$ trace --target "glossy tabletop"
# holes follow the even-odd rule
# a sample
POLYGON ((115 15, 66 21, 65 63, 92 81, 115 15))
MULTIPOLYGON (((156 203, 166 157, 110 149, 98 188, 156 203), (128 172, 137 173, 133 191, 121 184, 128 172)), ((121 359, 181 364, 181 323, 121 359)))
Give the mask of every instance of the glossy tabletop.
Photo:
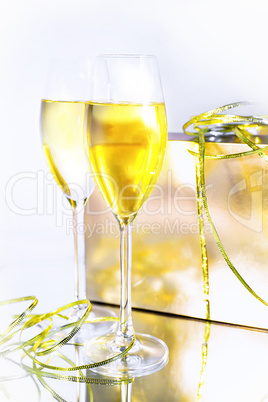
MULTIPOLYGON (((149 401, 147 402, 174 401, 190 402, 194 401, 215 402, 227 401, 260 402, 268 401, 268 384, 267 379, 268 357, 268 331, 260 329, 214 322, 209 325, 203 320, 189 317, 155 313, 134 309, 133 314, 134 326, 137 332, 146 333, 159 337, 169 346, 169 363, 161 370, 148 376, 129 380, 121 384, 99 377, 88 370, 82 373, 90 379, 88 385, 58 379, 44 378, 48 387, 46 389, 35 376, 25 376, 20 366, 22 352, 0 359, 1 376, 0 401, 38 401, 47 402, 55 400, 75 402, 149 401), (3 381, 3 376, 15 376, 19 378, 3 381)), ((44 261, 23 266, 0 267, 1 300, 35 294, 40 301, 36 309, 38 313, 46 312, 72 301, 71 294, 72 261, 54 265, 44 261)), ((59 352, 77 364, 84 363, 84 346, 65 345, 59 352)), ((1 306, 2 317, 12 316, 9 307, 1 306)), ((22 307, 13 305, 12 315, 18 308, 20 313, 22 307)), ((118 307, 111 307, 117 313, 118 307)), ((60 359, 56 364, 63 365, 60 359)), ((25 364, 33 364, 23 360, 25 364)))

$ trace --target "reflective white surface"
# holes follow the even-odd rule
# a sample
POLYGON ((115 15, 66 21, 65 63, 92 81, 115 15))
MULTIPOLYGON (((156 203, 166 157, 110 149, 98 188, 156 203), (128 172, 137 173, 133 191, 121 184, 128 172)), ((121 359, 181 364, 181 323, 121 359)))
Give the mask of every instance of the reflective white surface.
MULTIPOLYGON (((128 402, 132 401, 155 402, 165 401, 170 402, 177 400, 184 402, 197 401, 198 387, 202 394, 201 402, 235 402, 239 401, 250 402, 264 402, 268 396, 267 375, 268 347, 268 333, 249 330, 237 327, 211 324, 210 335, 206 340, 208 348, 207 360, 202 362, 202 349, 205 339, 205 322, 171 316, 160 315, 134 311, 133 317, 137 331, 147 332, 164 340, 168 346, 170 352, 168 364, 161 370, 145 377, 136 378, 132 383, 125 386, 101 384, 91 384, 87 391, 84 384, 78 385, 74 382, 68 382, 45 378, 48 385, 63 398, 68 402, 91 402, 91 393, 95 402, 128 402), (201 371, 203 375, 203 384, 200 383, 201 371)), ((0 270, 1 295, 5 298, 11 296, 26 295, 33 290, 41 302, 36 311, 47 312, 69 300, 60 279, 63 269, 59 268, 59 282, 50 285, 43 266, 39 266, 36 276, 31 276, 34 270, 29 267, 24 268, 24 275, 19 273, 21 267, 15 266, 7 273, 5 267, 0 270), (20 283, 25 290, 18 293, 20 283), (14 292, 11 288, 12 280, 7 278, 13 278, 14 292), (3 286, 4 279, 10 287, 3 286)), ((17 380, 0 382, 0 401, 28 402, 31 395, 31 402, 39 402, 36 384, 31 378, 23 378, 17 380)), ((0 377, 4 375, 21 373, 21 368, 0 358, 0 377)), ((82 362, 83 357, 76 352, 73 346, 64 346, 60 351, 75 362, 82 362)), ((37 381, 41 395, 41 402, 51 402, 55 400, 47 390, 37 381)), ((98 378, 93 372, 87 371, 87 376, 92 380, 98 378)), ((62 360, 56 359, 57 365, 63 365, 62 360)), ((12 357, 19 362, 21 358, 17 355, 12 357)), ((3 311, 7 308, 1 306, 1 319, 3 311)), ((13 311, 20 307, 13 305, 13 311)))

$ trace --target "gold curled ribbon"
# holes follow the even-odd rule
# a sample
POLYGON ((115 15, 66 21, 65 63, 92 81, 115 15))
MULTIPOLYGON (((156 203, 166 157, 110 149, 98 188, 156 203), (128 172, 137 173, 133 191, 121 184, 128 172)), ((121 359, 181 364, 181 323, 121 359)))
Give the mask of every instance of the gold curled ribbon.
MULTIPOLYGON (((58 401, 65 402, 65 400, 52 389, 43 378, 50 378, 67 381, 86 383, 88 388, 92 384, 103 384, 114 385, 133 381, 133 378, 111 379, 91 377, 84 375, 82 371, 110 363, 125 356, 130 350, 134 344, 135 340, 135 334, 132 341, 126 349, 106 360, 90 364, 78 365, 74 364, 71 360, 57 351, 62 347, 68 343, 85 323, 98 322, 115 320, 118 321, 118 317, 104 317, 87 320, 92 309, 91 303, 87 300, 81 300, 67 304, 48 313, 42 314, 30 314, 39 302, 35 296, 28 296, 0 302, 0 306, 8 305, 21 302, 33 301, 19 316, 18 314, 8 327, 0 335, 0 347, 5 346, 0 351, 0 358, 5 358, 10 360, 7 356, 20 350, 23 352, 20 365, 25 371, 25 375, 35 376, 47 391, 58 401), (53 317, 57 316, 65 320, 70 319, 63 312, 83 304, 86 305, 85 311, 78 321, 66 324, 53 330, 53 317), (22 336, 26 330, 37 325, 46 320, 48 324, 40 333, 29 339, 22 341, 22 336), (49 364, 50 361, 55 354, 70 365, 68 367, 61 367, 49 364), (55 332, 71 329, 69 334, 58 342, 52 339, 55 332), (59 374, 58 371, 78 371, 78 375, 67 375, 59 374), (33 364, 32 368, 23 361, 26 356, 30 358, 33 364), (43 357, 48 356, 46 363, 40 361, 37 357, 43 357), (10 344, 16 334, 19 336, 19 340, 10 344)), ((0 377, 0 383, 11 380, 23 377, 21 376, 13 375, 0 377)), ((91 389, 88 389, 89 395, 93 395, 91 389)), ((39 399, 41 394, 38 387, 39 399)))
MULTIPOLYGON (((240 106, 254 105, 256 103, 250 102, 236 102, 238 103, 229 104, 191 118, 183 127, 184 132, 188 135, 196 135, 197 140, 199 147, 199 153, 188 151, 195 156, 197 168, 196 170, 197 180, 197 194, 198 210, 204 210, 212 231, 214 239, 220 251, 228 266, 243 285, 254 297, 264 304, 268 306, 268 302, 263 299, 252 289, 239 273, 230 260, 224 248, 210 214, 206 192, 205 183, 204 165, 206 158, 220 159, 224 159, 242 157, 254 154, 260 155, 264 160, 268 161, 268 147, 260 148, 249 139, 250 135, 247 129, 267 125, 263 117, 245 116, 239 116, 227 114, 218 114, 240 106), (242 142, 250 147, 251 151, 236 154, 222 155, 205 155, 205 135, 210 131, 209 126, 218 124, 224 125, 228 124, 228 131, 232 131, 242 142), (194 127, 194 131, 187 131, 192 124, 194 127)), ((207 271, 207 257, 203 250, 205 246, 205 238, 204 233, 200 231, 200 237, 202 264, 203 271, 207 271)), ((199 218, 204 225, 203 216, 198 212, 199 218)), ((205 290, 205 298, 207 298, 208 290, 205 290)), ((205 283, 209 281, 205 274, 205 283)), ((208 285, 204 284, 205 288, 208 285)))
POLYGON ((197 202, 198 223, 199 229, 199 235, 201 251, 202 268, 203 284, 203 290, 204 300, 206 308, 206 319, 204 341, 202 345, 202 364, 201 368, 199 381, 197 394, 197 398, 196 402, 202 401, 202 392, 204 383, 205 375, 205 371, 207 363, 208 346, 208 342, 210 334, 210 312, 209 289, 209 274, 206 241, 205 235, 204 214, 203 191, 205 188, 205 184, 203 172, 204 172, 204 155, 205 151, 204 142, 204 136, 199 137, 199 152, 195 156, 196 178, 197 202))
POLYGON ((201 401, 208 354, 208 342, 210 334, 210 327, 211 323, 210 318, 209 289, 209 274, 208 263, 204 225, 204 214, 205 214, 211 228, 214 239, 224 259, 229 267, 243 286, 258 300, 268 307, 268 302, 259 296, 249 285, 243 278, 234 266, 228 256, 224 248, 210 214, 206 192, 204 167, 206 159, 225 159, 243 157, 255 154, 259 155, 266 161, 268 161, 268 146, 260 148, 250 140, 250 133, 247 128, 257 128, 268 125, 264 117, 244 116, 225 114, 221 113, 237 107, 251 105, 256 105, 252 102, 237 102, 220 107, 193 117, 182 127, 186 135, 195 135, 198 146, 198 152, 187 150, 195 157, 196 173, 197 211, 198 212, 199 234, 201 253, 203 280, 203 288, 204 300, 206 304, 206 319, 204 339, 202 346, 202 363, 196 401, 201 401), (222 133, 232 132, 239 138, 241 142, 249 146, 252 150, 235 154, 221 155, 207 155, 205 152, 205 135, 211 131, 211 129, 216 127, 220 125, 222 133), (193 131, 188 130, 189 126, 193 126, 193 131))
POLYGON ((20 302, 29 301, 31 300, 32 302, 29 307, 28 307, 12 322, 4 332, 0 334, 0 342, 2 342, 12 330, 14 328, 35 308, 38 303, 37 297, 33 296, 26 296, 28 297, 24 297, 12 299, 0 302, 0 306, 17 303, 20 302))

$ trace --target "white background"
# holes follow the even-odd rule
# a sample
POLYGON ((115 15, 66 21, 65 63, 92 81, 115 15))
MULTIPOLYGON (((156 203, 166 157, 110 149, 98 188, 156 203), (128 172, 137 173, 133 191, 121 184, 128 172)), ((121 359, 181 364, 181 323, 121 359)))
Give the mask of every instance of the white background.
POLYGON ((181 132, 183 124, 190 116, 233 101, 262 99, 266 97, 268 80, 267 55, 268 30, 267 18, 268 0, 230 0, 222 1, 212 0, 55 0, 0 0, 0 127, 1 137, 0 158, 1 168, 0 191, 0 261, 1 265, 26 264, 31 261, 72 257, 72 235, 66 236, 66 227, 60 223, 60 207, 57 213, 48 206, 46 198, 56 197, 54 205, 62 205, 62 196, 55 186, 48 187, 49 179, 41 148, 39 125, 40 102, 47 62, 50 57, 92 55, 99 53, 144 53, 155 54, 158 58, 167 108, 169 132, 181 132), (24 174, 24 180, 15 181, 15 187, 9 184, 20 174, 24 174), (40 182, 44 189, 37 189, 37 174, 40 182), (22 213, 16 212, 16 206, 22 213))

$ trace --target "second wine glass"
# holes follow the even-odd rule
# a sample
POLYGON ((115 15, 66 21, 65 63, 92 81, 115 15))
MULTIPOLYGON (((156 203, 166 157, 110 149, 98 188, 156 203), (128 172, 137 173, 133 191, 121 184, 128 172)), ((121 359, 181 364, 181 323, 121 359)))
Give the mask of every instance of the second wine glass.
MULTIPOLYGON (((85 154, 84 143, 84 120, 88 90, 88 80, 91 70, 92 58, 54 59, 49 62, 47 82, 45 93, 41 106, 41 129, 44 154, 49 167, 57 183, 67 198, 71 206, 73 213, 74 248, 75 254, 75 290, 74 301, 87 300, 86 289, 85 237, 84 226, 84 208, 87 201, 94 189, 94 183, 88 159, 85 154)), ((82 326, 75 339, 76 341, 83 342, 93 336, 113 330, 117 323, 110 321, 82 326)), ((108 316, 116 316, 113 312, 102 307, 94 306, 89 318, 108 316)), ((74 307, 70 318, 74 322, 81 318, 84 307, 81 312, 79 307, 74 307)))

